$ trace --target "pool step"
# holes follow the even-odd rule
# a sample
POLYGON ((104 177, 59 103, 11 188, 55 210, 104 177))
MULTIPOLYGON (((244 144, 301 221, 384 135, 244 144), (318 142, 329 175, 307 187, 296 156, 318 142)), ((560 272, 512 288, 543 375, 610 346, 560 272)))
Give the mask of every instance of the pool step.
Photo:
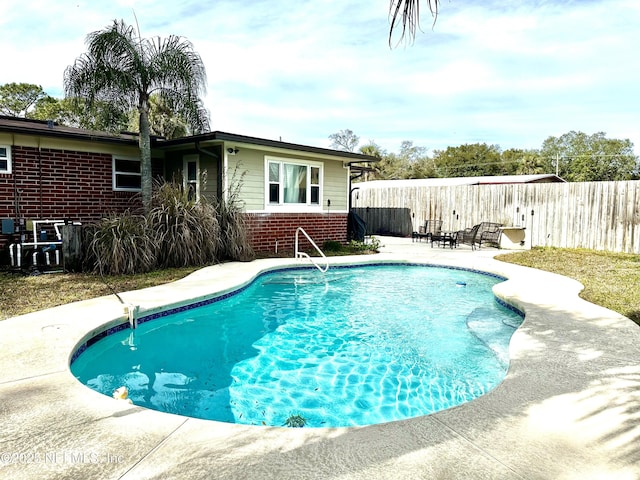
POLYGON ((290 285, 323 285, 328 283, 338 281, 344 277, 341 275, 326 275, 316 271, 302 274, 300 273, 281 274, 267 279, 262 283, 265 285, 271 284, 290 285))
POLYGON ((468 328, 471 333, 493 351, 500 363, 506 367, 508 366, 509 362, 508 348, 504 347, 504 338, 512 336, 513 330, 518 327, 509 325, 496 319, 495 314, 490 308, 484 307, 478 307, 467 317, 466 322, 468 328))

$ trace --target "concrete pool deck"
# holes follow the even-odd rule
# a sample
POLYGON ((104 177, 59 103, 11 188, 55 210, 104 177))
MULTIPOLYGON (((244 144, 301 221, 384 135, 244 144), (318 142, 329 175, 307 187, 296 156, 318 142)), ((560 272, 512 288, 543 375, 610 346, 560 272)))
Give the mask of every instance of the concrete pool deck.
MULTIPOLYGON (((496 294, 526 312, 525 321, 513 336, 510 346, 511 366, 503 383, 491 392, 467 404, 424 417, 365 427, 322 429, 298 429, 244 426, 182 417, 141 408, 99 394, 78 383, 69 370, 69 360, 75 346, 103 329, 105 324, 122 322, 122 306, 113 295, 0 321, 0 478, 25 479, 43 478, 124 479, 172 478, 207 479, 514 479, 640 479, 640 327, 621 315, 579 299, 580 284, 567 278, 494 260, 498 250, 443 249, 405 239, 383 237, 380 255, 329 259, 333 263, 391 260, 453 265, 497 273, 510 279, 496 287, 496 294)), ((284 264, 300 264, 292 260, 269 259, 246 263, 226 264, 205 268, 174 284, 121 294, 125 301, 151 311, 166 303, 186 303, 216 291, 227 291, 250 281, 258 272, 284 264)))

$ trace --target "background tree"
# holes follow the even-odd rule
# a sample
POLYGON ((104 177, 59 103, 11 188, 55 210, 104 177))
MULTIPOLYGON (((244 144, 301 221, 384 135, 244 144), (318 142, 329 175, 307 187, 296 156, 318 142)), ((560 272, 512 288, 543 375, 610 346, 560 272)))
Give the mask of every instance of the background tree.
POLYGON ((359 142, 359 138, 352 130, 348 129, 344 129, 336 133, 329 135, 328 139, 332 140, 331 148, 344 151, 353 152, 357 146, 359 142))
POLYGON ((523 149, 512 148, 501 152, 500 157, 502 165, 502 175, 512 175, 517 173, 518 166, 523 162, 523 158, 525 154, 523 149))
MULTIPOLYGON (((154 135, 160 136, 169 139, 173 139, 186 136, 191 133, 187 122, 179 115, 172 111, 159 95, 152 94, 149 99, 149 118, 150 132, 154 135)), ((128 129, 133 132, 139 132, 139 112, 136 110, 131 110, 129 117, 129 125, 128 129)))
POLYGON ((405 140, 401 142, 399 156, 408 162, 412 163, 417 162, 427 156, 427 151, 426 147, 417 146, 413 144, 413 141, 405 140))
POLYGON ((475 176, 498 175, 503 174, 503 166, 500 147, 497 145, 478 144, 467 144, 456 147, 449 147, 445 150, 435 150, 433 153, 433 161, 437 169, 438 176, 445 177, 456 177, 475 176))
POLYGON ((401 163, 405 165, 404 172, 404 178, 410 179, 429 178, 437 176, 435 166, 432 159, 428 156, 426 147, 413 145, 413 141, 401 141, 400 151, 398 156, 401 163))
POLYGON ((399 153, 388 153, 382 149, 372 141, 367 145, 360 149, 361 153, 371 154, 380 158, 380 161, 371 166, 375 170, 374 179, 396 179, 425 178, 433 176, 434 172, 433 164, 426 152, 426 148, 414 145, 412 141, 402 141, 399 153))
POLYGON ((433 162, 433 159, 427 156, 424 156, 415 161, 410 163, 409 170, 409 178, 417 179, 428 178, 434 178, 438 177, 437 171, 433 162))
POLYGON ((129 119, 128 115, 119 108, 113 104, 102 101, 90 105, 81 99, 57 99, 47 95, 46 97, 38 101, 34 110, 29 114, 29 118, 44 120, 52 120, 62 125, 90 130, 118 133, 128 129, 129 119))
POLYGON ((40 120, 51 120, 58 123, 66 125, 68 124, 62 120, 68 117, 67 106, 60 100, 45 94, 45 96, 39 100, 38 100, 32 112, 30 112, 29 118, 40 120))
POLYGON ((526 149, 513 148, 505 150, 501 153, 502 167, 502 175, 528 175, 550 173, 542 160, 538 151, 534 149, 526 149))
POLYGON ((367 144, 363 145, 359 148, 359 152, 363 154, 372 156, 376 157, 380 160, 387 152, 381 148, 375 141, 371 140, 367 144))
POLYGON ((556 172, 561 177, 568 181, 601 181, 628 180, 637 177, 640 166, 639 158, 633 152, 633 143, 628 139, 608 139, 603 131, 590 135, 580 132, 571 131, 559 137, 548 137, 543 143, 540 154, 549 173, 556 172))
POLYGON ((365 176, 364 180, 381 179, 397 179, 504 175, 547 174, 555 173, 557 159, 559 176, 568 181, 596 181, 631 180, 640 178, 640 158, 633 153, 633 144, 630 140, 609 139, 601 132, 589 136, 580 132, 570 132, 559 137, 550 137, 545 141, 541 150, 512 148, 504 151, 497 145, 478 144, 467 144, 442 150, 434 150, 432 157, 428 156, 424 147, 415 146, 412 141, 403 141, 398 153, 388 152, 372 141, 360 148, 360 152, 378 157, 380 161, 371 165, 375 173, 365 176))
POLYGON ((105 101, 95 101, 92 103, 82 99, 67 99, 61 99, 62 104, 68 107, 64 111, 67 115, 65 122, 66 125, 91 130, 119 133, 128 129, 129 117, 126 111, 116 104, 105 101))
MULTIPOLYGON (((358 150, 361 154, 369 155, 375 157, 380 161, 386 153, 381 147, 372 140, 371 140, 366 144, 362 145, 358 150)), ((359 181, 367 181, 371 180, 375 178, 375 167, 378 162, 367 164, 373 170, 369 171, 364 171, 362 175, 357 177, 352 180, 359 181)))
POLYGON ((507 162, 506 158, 512 157, 514 163, 512 164, 515 168, 513 174, 522 175, 529 175, 551 173, 553 173, 547 170, 538 150, 532 149, 527 150, 517 149, 510 149, 503 152, 503 163, 507 162))
POLYGON ((200 97, 206 90, 206 74, 204 64, 190 42, 184 38, 172 35, 166 38, 143 39, 134 28, 118 20, 103 30, 90 33, 87 37, 88 52, 77 58, 74 64, 66 69, 64 75, 65 95, 73 99, 85 99, 90 107, 101 101, 120 107, 123 112, 136 107, 139 113, 139 143, 141 155, 141 190, 144 209, 149 212, 152 192, 151 155, 149 113, 151 93, 158 95, 172 111, 180 114, 191 127, 194 134, 208 129, 208 116, 202 105, 200 97))
POLYGON ((0 86, 0 114, 18 117, 27 117, 30 111, 35 107, 36 103, 47 95, 39 85, 24 83, 9 83, 0 86))
POLYGON ((374 171, 373 178, 374 180, 387 179, 391 180, 408 178, 410 171, 410 167, 408 162, 395 153, 385 153, 380 160, 380 161, 372 165, 374 171))

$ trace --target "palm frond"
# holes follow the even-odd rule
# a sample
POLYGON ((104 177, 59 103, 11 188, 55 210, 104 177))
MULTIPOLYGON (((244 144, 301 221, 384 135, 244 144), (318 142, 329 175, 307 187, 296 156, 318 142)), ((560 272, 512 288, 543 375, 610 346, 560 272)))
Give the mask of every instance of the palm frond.
MULTIPOLYGON (((415 37, 416 30, 419 28, 420 10, 420 0, 391 0, 389 13, 390 19, 389 43, 391 46, 393 31, 400 23, 402 26, 402 31, 398 42, 403 40, 408 32, 412 41, 415 37)), ((438 13, 440 0, 422 0, 427 2, 435 23, 438 13)))
POLYGON ((146 46, 150 49, 150 57, 153 59, 148 69, 153 72, 154 84, 153 82, 154 92, 158 94, 168 106, 186 120, 192 133, 200 133, 208 128, 208 112, 204 108, 200 99, 206 92, 206 70, 200 56, 194 51, 191 43, 182 37, 172 36, 165 39, 157 38, 146 46))

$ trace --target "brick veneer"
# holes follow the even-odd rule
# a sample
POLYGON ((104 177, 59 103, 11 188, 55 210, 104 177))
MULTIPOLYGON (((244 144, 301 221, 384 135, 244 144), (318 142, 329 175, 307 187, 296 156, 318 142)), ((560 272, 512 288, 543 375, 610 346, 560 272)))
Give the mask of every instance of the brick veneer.
POLYGON ((39 152, 37 148, 15 146, 12 150, 13 170, 12 175, 0 175, 0 193, 2 200, 0 211, 0 217, 15 217, 14 185, 20 193, 19 207, 23 218, 69 218, 83 220, 98 220, 105 212, 122 211, 128 207, 139 206, 139 202, 135 193, 112 191, 112 158, 110 154, 89 153, 47 149, 43 149, 39 152))
MULTIPOLYGON (((86 222, 98 220, 106 213, 123 211, 127 208, 135 208, 140 206, 139 196, 131 192, 115 192, 112 188, 112 156, 108 154, 93 153, 18 146, 12 146, 12 174, 0 174, 0 218, 16 218, 16 193, 18 193, 19 212, 21 217, 27 219, 68 219, 86 222)), ((6 237, 0 236, 0 244, 6 243, 6 237)))
MULTIPOLYGON (((279 251, 293 251, 294 247, 295 233, 297 227, 302 227, 320 248, 325 240, 333 240, 345 244, 347 240, 347 214, 328 213, 290 213, 266 213, 264 214, 247 214, 247 222, 251 237, 251 243, 256 252, 270 252, 274 254, 277 240, 279 251)), ((301 234, 299 240, 301 249, 306 250, 311 246, 301 234)))

